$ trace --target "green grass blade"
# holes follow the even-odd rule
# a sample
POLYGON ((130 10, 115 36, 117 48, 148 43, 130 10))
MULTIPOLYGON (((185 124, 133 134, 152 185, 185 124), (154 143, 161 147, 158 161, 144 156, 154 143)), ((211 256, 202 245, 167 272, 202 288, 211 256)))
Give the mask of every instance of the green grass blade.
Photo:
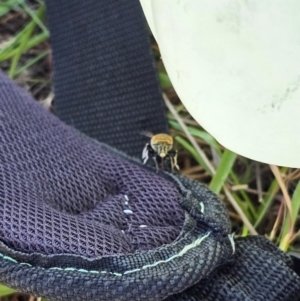
MULTIPOLYGON (((190 126, 187 126, 188 130, 194 137, 198 137, 204 141, 216 150, 217 154, 221 157, 222 156, 222 152, 220 147, 217 141, 208 133, 203 130, 190 126)), ((241 201, 240 197, 237 201, 240 205, 240 207, 250 212, 245 213, 250 220, 254 220, 253 219, 256 215, 256 211, 251 201, 246 192, 242 191, 239 192, 243 198, 241 201)), ((232 170, 230 172, 230 177, 233 181, 235 185, 240 185, 240 182, 238 178, 232 170)), ((169 120, 169 123, 172 128, 178 130, 182 130, 180 126, 177 121, 171 120, 169 120)), ((237 198, 237 194, 233 194, 236 198, 237 198)), ((197 160, 194 153, 193 157, 197 160)), ((192 150, 188 150, 191 152, 192 154, 192 150)))
POLYGON ((172 84, 170 80, 168 75, 166 73, 160 72, 159 71, 158 77, 159 75, 159 80, 162 88, 165 89, 172 87, 172 84))
POLYGON ((22 40, 19 47, 18 47, 16 52, 12 59, 10 68, 8 74, 9 77, 12 78, 15 76, 15 71, 17 67, 18 63, 23 52, 24 46, 26 45, 27 41, 27 40, 31 34, 33 30, 33 28, 29 30, 27 30, 27 31, 22 38, 22 40))
POLYGON ((292 217, 287 211, 287 215, 283 225, 282 237, 281 238, 280 245, 279 247, 286 252, 289 246, 289 239, 288 241, 289 234, 290 232, 295 229, 290 229, 291 221, 294 226, 300 210, 300 181, 299 181, 294 192, 291 202, 292 204, 292 217))
POLYGON ((3 285, 0 285, 0 296, 4 296, 12 293, 16 291, 3 285))
POLYGON ((15 76, 15 71, 17 67, 18 63, 23 52, 23 51, 28 39, 30 36, 34 28, 30 27, 27 27, 28 29, 23 36, 20 44, 12 59, 10 68, 8 74, 9 77, 12 78, 15 76))
MULTIPOLYGON (((0 61, 2 61, 6 60, 15 56, 18 51, 18 46, 22 41, 26 32, 27 31, 29 26, 32 26, 37 27, 34 23, 36 22, 32 20, 29 24, 13 37, 10 42, 5 47, 0 49, 0 61)), ((28 40, 28 44, 26 44, 24 51, 26 51, 35 46, 41 43, 49 37, 49 32, 48 30, 46 31, 42 31, 42 33, 36 35, 28 40)), ((45 11, 45 7, 41 5, 42 10, 37 12, 36 17, 36 18, 40 19, 44 18, 45 11)))
MULTIPOLYGON (((258 213, 257 218, 255 222, 254 226, 256 229, 266 215, 270 207, 275 196, 279 189, 279 187, 278 183, 276 179, 274 179, 269 187, 269 188, 265 197, 264 197, 262 202, 259 207, 257 211, 258 213)), ((283 174, 285 174, 287 170, 286 166, 285 168, 281 168, 280 171, 283 174)))
POLYGON ((190 153, 199 164, 201 166, 211 175, 210 169, 207 166, 201 157, 198 153, 193 146, 184 139, 181 137, 177 136, 176 138, 175 136, 175 140, 181 145, 188 151, 190 152, 190 153))
POLYGON ((24 51, 26 51, 40 44, 49 38, 49 34, 45 32, 41 33, 40 34, 33 37, 28 41, 28 43, 25 48, 24 51))
MULTIPOLYGON (((243 202, 246 204, 245 211, 244 211, 250 221, 256 220, 257 214, 257 212, 251 200, 248 195, 245 191, 242 190, 238 192, 241 196, 243 198, 243 202)), ((241 183, 236 174, 231 169, 230 175, 230 179, 233 181, 234 185, 240 185, 241 183)))
MULTIPOLYGON (((31 38, 29 40, 23 51, 24 52, 32 48, 45 41, 49 36, 48 34, 43 32, 38 35, 31 38)), ((2 52, 0 50, 0 62, 8 59, 13 57, 18 51, 18 49, 16 49, 9 51, 5 51, 6 49, 2 52)))
POLYGON ((23 66, 15 71, 14 76, 17 76, 18 75, 31 66, 37 62, 42 59, 49 54, 49 51, 45 51, 41 53, 40 54, 29 61, 23 66))
MULTIPOLYGON (((12 58, 11 66, 9 71, 8 74, 10 78, 13 78, 15 75, 18 63, 23 52, 25 52, 26 46, 28 43, 28 41, 33 32, 37 25, 35 21, 33 20, 24 28, 20 43, 16 50, 15 54, 12 58)), ((44 15, 45 11, 45 6, 41 5, 36 13, 36 18, 40 18, 44 15)))
POLYGON ((234 164, 237 157, 237 154, 227 149, 226 149, 223 154, 219 165, 216 171, 216 173, 213 177, 211 182, 209 186, 211 190, 218 194, 221 190, 228 176, 232 169, 234 164))
MULTIPOLYGON (((25 3, 24 2, 21 6, 24 10, 32 19, 40 28, 42 31, 49 35, 49 31, 38 16, 37 13, 33 12, 29 6, 25 3)), ((45 9, 45 4, 41 4, 40 7, 44 12, 45 9)))
MULTIPOLYGON (((191 135, 193 136, 201 139, 214 148, 221 157, 221 150, 219 145, 217 141, 208 133, 203 130, 201 130, 191 126, 187 126, 187 128, 191 135)), ((182 130, 182 129, 178 122, 173 120, 169 120, 169 123, 171 127, 177 130, 182 130)))
POLYGON ((242 210, 245 215, 250 221, 252 220, 252 216, 249 209, 248 203, 241 199, 239 195, 235 192, 231 192, 232 195, 236 202, 242 210))
POLYGON ((16 47, 21 40, 23 34, 23 30, 18 33, 12 38, 11 39, 9 43, 5 44, 4 48, 0 48, 0 59, 2 61, 5 59, 1 59, 1 57, 7 53, 7 52, 10 53, 14 47, 16 47))
POLYGON ((2 0, 0 3, 0 17, 4 16, 4 15, 17 6, 24 3, 24 0, 10 0, 3 2, 2 0))
POLYGON ((249 230, 244 224, 243 226, 241 236, 244 237, 248 236, 249 234, 249 230))

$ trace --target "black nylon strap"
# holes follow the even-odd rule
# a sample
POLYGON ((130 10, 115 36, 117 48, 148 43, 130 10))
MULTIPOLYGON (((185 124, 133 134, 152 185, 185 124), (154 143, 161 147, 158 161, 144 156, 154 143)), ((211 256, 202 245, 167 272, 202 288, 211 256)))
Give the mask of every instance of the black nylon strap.
POLYGON ((138 0, 110 0, 88 1, 76 0, 72 1, 46 0, 54 62, 55 104, 59 118, 90 136, 135 156, 139 156, 147 138, 143 137, 139 132, 148 131, 155 133, 167 131, 167 127, 162 98, 157 79, 145 25, 145 21, 140 4, 138 0))

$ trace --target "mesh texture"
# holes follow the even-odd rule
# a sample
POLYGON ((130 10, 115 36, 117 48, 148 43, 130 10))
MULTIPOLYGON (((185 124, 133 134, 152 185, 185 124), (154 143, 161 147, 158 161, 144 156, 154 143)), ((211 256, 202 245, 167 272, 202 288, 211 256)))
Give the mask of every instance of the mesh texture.
POLYGON ((148 250, 173 241, 178 235, 184 220, 184 212, 177 202, 180 196, 172 184, 152 172, 143 170, 137 165, 114 156, 108 149, 72 130, 44 110, 21 91, 11 89, 6 80, 1 81, 1 99, 12 99, 2 106, 0 129, 0 173, 1 177, 0 188, 0 200, 2 205, 0 209, 0 234, 6 244, 18 250, 30 252, 42 252, 46 254, 63 253, 78 254, 91 257, 119 253, 131 253, 137 250, 148 250), (30 219, 24 220, 24 216, 30 216, 30 219))
POLYGON ((0 216, 0 282, 21 291, 59 301, 76 300, 106 301, 111 300, 127 301, 192 300, 198 301, 229 300, 258 300, 287 301, 298 300, 300 292, 300 278, 293 270, 293 261, 264 238, 257 237, 237 240, 235 253, 228 236, 231 231, 228 215, 221 201, 205 186, 182 177, 156 173, 108 147, 90 139, 62 123, 4 77, 0 75, 0 176, 0 216))
POLYGON ((168 131, 161 94, 156 74, 150 42, 146 29, 146 22, 140 4, 138 0, 113 0, 89 1, 73 0, 71 6, 68 1, 52 0, 46 0, 54 61, 55 102, 58 115, 61 119, 88 135, 125 152, 130 155, 138 157, 147 139, 142 137, 140 133, 145 130, 156 133, 168 131), (136 136, 141 136, 138 140, 136 136))

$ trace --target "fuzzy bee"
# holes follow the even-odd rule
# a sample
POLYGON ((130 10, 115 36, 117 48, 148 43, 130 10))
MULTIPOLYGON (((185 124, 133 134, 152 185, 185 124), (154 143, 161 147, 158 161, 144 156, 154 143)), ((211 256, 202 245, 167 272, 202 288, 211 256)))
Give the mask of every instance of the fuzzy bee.
POLYGON ((146 144, 143 150, 142 155, 143 164, 146 164, 149 158, 152 157, 155 163, 157 172, 159 171, 159 164, 161 164, 161 169, 163 169, 163 164, 165 158, 170 160, 172 173, 175 167, 179 171, 179 167, 177 163, 177 150, 173 150, 173 139, 170 135, 161 133, 159 134, 149 136, 151 137, 150 143, 146 144))

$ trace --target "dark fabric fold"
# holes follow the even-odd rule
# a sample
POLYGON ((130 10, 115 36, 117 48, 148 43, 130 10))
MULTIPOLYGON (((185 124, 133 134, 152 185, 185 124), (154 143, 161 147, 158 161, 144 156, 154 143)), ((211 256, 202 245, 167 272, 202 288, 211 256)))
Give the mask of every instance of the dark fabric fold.
POLYGON ((88 135, 136 157, 140 157, 142 149, 147 138, 141 135, 142 130, 157 133, 167 131, 167 126, 161 92, 159 87, 145 21, 140 4, 138 0, 114 0, 88 1, 76 0, 72 1, 46 0, 47 9, 54 60, 55 105, 58 115, 62 120, 88 135))
POLYGON ((4 76, 0 76, 0 282, 18 290, 55 301, 85 300, 96 301, 116 300, 123 301, 213 301, 217 300, 228 301, 295 301, 300 299, 300 282, 298 261, 286 255, 264 237, 232 238, 228 214, 221 200, 204 185, 181 176, 155 172, 128 155, 139 156, 144 143, 140 131, 163 132, 167 130, 163 107, 139 1, 120 0, 112 1, 68 1, 47 0, 47 6, 54 56, 56 109, 63 122, 45 110, 28 95, 4 76), (120 152, 105 143, 127 153, 120 152))

